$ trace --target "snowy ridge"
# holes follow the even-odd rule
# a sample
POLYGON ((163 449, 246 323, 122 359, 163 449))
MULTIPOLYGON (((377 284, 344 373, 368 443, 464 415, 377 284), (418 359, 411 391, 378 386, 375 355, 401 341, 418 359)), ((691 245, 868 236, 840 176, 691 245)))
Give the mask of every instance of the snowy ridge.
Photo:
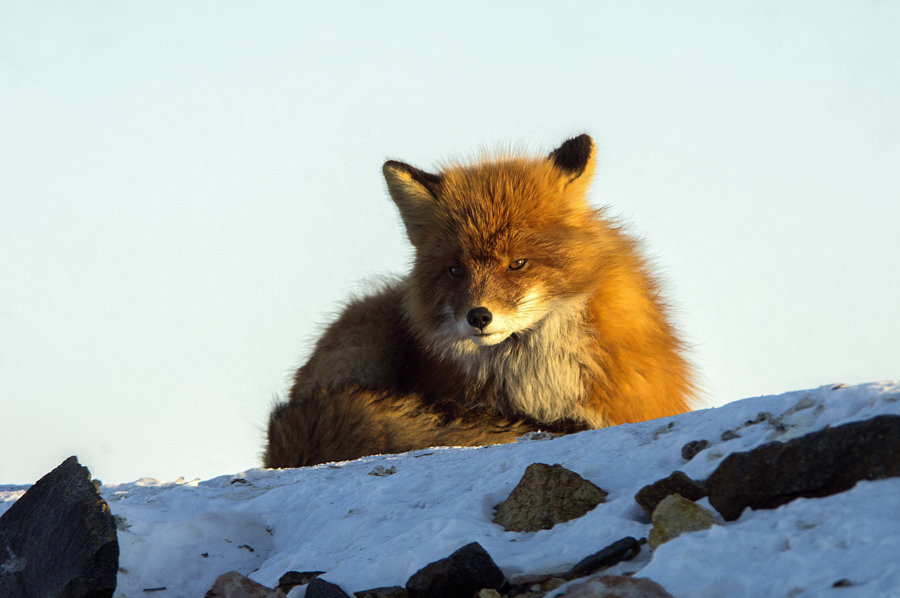
MULTIPOLYGON (((531 440, 489 447, 432 449, 293 470, 253 470, 203 481, 164 483, 149 479, 102 487, 101 492, 119 521, 120 567, 116 597, 147 596, 145 589, 165 587, 152 595, 161 597, 202 596, 219 574, 235 569, 272 588, 287 570, 318 570, 349 593, 378 586, 403 585, 415 571, 468 543, 479 541, 507 576, 567 570, 580 559, 625 536, 647 537, 651 524, 633 499, 638 489, 680 469, 696 480, 706 479, 726 455, 775 440, 784 441, 814 431, 883 414, 900 414, 900 381, 845 387, 835 386, 743 400, 720 407, 649 422, 586 432, 550 440, 531 440), (508 496, 529 463, 559 463, 608 491, 608 500, 583 517, 537 533, 507 532, 491 522, 493 507, 508 496), (684 443, 706 438, 711 445, 687 463, 680 454, 684 443), (760 412, 768 412, 782 425, 774 426, 768 420, 750 424, 760 412), (368 475, 378 466, 397 469, 393 475, 368 475), (730 429, 739 436, 723 442, 722 434, 730 429)), ((775 510, 745 511, 739 520, 679 537, 651 552, 645 545, 635 560, 617 565, 609 572, 632 572, 660 583, 675 596, 900 596, 900 509, 900 478, 860 483, 850 491, 822 499, 800 499, 775 510)), ((26 488, 0 485, 0 512, 5 511, 26 488)), ((291 598, 304 595, 300 586, 290 593, 291 598)))

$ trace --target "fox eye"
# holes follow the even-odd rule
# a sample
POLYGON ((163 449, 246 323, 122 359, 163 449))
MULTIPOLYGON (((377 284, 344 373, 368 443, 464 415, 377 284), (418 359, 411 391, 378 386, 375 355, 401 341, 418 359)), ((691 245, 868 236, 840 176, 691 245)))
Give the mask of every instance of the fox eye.
POLYGON ((527 259, 519 259, 510 263, 508 267, 509 270, 521 270, 527 263, 527 259))
POLYGON ((458 266, 453 266, 448 269, 451 276, 455 278, 459 278, 462 277, 464 272, 462 267, 458 266))

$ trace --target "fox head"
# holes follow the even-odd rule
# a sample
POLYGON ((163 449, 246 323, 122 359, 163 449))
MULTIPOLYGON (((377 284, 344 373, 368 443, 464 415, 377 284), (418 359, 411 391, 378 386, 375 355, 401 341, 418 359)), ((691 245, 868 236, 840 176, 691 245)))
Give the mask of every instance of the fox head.
POLYGON ((434 175, 398 161, 386 161, 383 170, 391 197, 399 209, 408 236, 416 252, 404 309, 415 332, 425 343, 441 353, 469 353, 512 340, 538 327, 548 316, 576 304, 580 306, 595 289, 602 261, 604 238, 597 213, 589 206, 586 195, 594 168, 595 146, 588 134, 569 139, 546 157, 531 158, 515 155, 501 155, 469 164, 450 164, 434 175))

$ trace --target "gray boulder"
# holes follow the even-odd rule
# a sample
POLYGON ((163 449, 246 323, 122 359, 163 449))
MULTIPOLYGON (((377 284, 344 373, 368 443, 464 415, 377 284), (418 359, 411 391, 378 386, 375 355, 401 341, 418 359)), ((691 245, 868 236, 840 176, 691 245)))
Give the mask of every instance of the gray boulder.
POLYGON ((81 466, 74 455, 39 480, 0 517, 0 596, 7 598, 39 596, 43 598, 112 598, 116 585, 119 552, 115 522, 106 503, 101 497, 86 467, 81 466))

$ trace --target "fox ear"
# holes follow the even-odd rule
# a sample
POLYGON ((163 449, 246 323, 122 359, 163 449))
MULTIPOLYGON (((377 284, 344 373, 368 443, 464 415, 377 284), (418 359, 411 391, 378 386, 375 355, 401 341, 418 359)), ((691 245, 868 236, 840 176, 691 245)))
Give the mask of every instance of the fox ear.
POLYGON ((568 184, 585 175, 589 178, 593 171, 595 152, 595 146, 591 137, 585 133, 566 141, 559 147, 549 154, 548 158, 565 176, 568 184))
POLYGON ((434 211, 437 206, 438 193, 442 180, 440 176, 422 171, 402 162, 394 161, 387 161, 383 167, 383 171, 391 197, 399 209, 401 216, 406 228, 408 237, 414 246, 418 246, 423 239, 425 230, 433 218, 434 211))

